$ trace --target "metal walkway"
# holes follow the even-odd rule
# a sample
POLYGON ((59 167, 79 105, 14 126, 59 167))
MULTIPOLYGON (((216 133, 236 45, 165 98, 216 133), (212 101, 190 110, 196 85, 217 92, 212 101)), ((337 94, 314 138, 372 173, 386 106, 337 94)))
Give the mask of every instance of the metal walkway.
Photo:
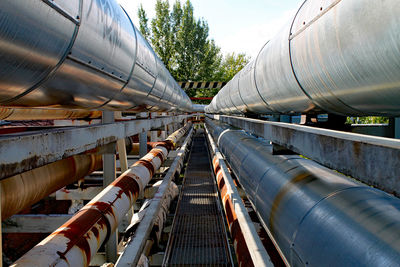
POLYGON ((175 216, 164 262, 164 266, 232 266, 232 261, 225 228, 220 206, 218 194, 214 181, 204 134, 205 133, 199 131, 194 138, 191 152, 185 174, 184 181, 175 216))

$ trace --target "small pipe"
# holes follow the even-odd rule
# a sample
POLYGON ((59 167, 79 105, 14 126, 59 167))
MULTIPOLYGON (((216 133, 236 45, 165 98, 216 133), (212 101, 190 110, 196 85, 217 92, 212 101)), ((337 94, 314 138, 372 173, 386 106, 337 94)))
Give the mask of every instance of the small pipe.
POLYGON ((142 192, 154 173, 161 165, 166 158, 170 149, 174 148, 174 144, 186 133, 191 126, 190 122, 182 128, 175 132, 170 136, 165 141, 161 142, 140 160, 135 163, 125 172, 107 187, 68 221, 28 252, 11 266, 88 266, 92 257, 101 246, 116 229, 119 224, 126 213, 135 202, 140 192, 142 192))
POLYGON ((84 119, 92 119, 101 118, 102 114, 102 111, 75 110, 48 109, 21 108, 12 108, 0 107, 0 120, 61 120, 84 119))

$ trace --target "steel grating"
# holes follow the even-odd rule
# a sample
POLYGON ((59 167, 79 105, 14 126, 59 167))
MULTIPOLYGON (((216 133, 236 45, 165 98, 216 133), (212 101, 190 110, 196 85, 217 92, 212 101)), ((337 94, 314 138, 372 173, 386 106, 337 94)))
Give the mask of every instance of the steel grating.
POLYGON ((191 152, 185 174, 184 181, 169 241, 167 247, 167 252, 165 257, 164 266, 232 266, 232 262, 223 219, 219 203, 218 193, 215 185, 207 149, 203 132, 198 132, 194 138, 191 152))

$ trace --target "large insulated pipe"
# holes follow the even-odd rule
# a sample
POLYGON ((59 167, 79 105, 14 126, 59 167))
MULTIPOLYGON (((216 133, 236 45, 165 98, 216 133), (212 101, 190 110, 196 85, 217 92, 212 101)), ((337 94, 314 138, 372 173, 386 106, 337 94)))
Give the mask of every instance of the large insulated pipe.
POLYGON ((400 116, 400 18, 400 2, 396 0, 377 1, 373 0, 306 0, 283 29, 262 48, 256 58, 242 70, 223 88, 206 108, 206 112, 231 114, 250 113, 268 114, 275 113, 288 114, 292 113, 325 112, 343 115, 367 115, 400 116))
POLYGON ((161 165, 166 158, 169 150, 174 147, 174 144, 192 127, 190 122, 182 128, 172 134, 163 142, 161 142, 147 154, 133 165, 86 205, 68 221, 28 252, 11 266, 88 266, 92 257, 101 246, 116 229, 118 225, 130 208, 135 202, 140 192, 142 192, 154 173, 161 165))
POLYGON ((400 200, 384 192, 357 182, 310 160, 298 156, 272 155, 270 145, 240 130, 232 130, 226 125, 207 119, 207 126, 246 193, 271 238, 278 246, 286 261, 292 266, 397 266, 400 261, 400 200))
POLYGON ((76 155, 17 175, 4 179, 0 181, 1 195, 1 218, 3 220, 19 212, 66 185, 70 184, 102 167, 102 159, 101 155, 89 154, 76 155))
POLYGON ((62 120, 85 119, 92 119, 101 118, 103 112, 99 111, 77 110, 46 109, 19 108, 10 108, 0 107, 0 120, 62 120))
POLYGON ((177 109, 190 112, 192 104, 189 98, 172 77, 149 44, 138 31, 124 10, 113 0, 71 0, 67 1, 49 0, 5 0, 0 2, 0 94, 0 106, 11 106, 124 110, 140 111, 145 110, 168 110, 177 109))

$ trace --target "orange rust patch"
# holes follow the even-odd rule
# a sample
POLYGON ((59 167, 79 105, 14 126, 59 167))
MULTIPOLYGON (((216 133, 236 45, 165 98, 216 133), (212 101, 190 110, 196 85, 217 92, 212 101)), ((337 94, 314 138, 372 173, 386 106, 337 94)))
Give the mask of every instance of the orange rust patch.
POLYGON ((88 232, 92 231, 97 239, 99 236, 98 230, 93 231, 93 226, 97 224, 103 228, 107 228, 108 231, 110 231, 109 225, 103 214, 99 210, 91 209, 87 209, 79 212, 72 218, 51 234, 51 236, 62 235, 66 237, 70 241, 68 241, 66 250, 62 252, 58 250, 57 254, 63 259, 66 260, 65 255, 75 246, 79 247, 81 251, 85 254, 88 264, 91 258, 91 253, 89 244, 87 238, 84 237, 88 232))
POLYGON ((155 172, 154 166, 149 161, 145 160, 141 160, 143 159, 140 160, 135 163, 135 166, 140 165, 142 165, 148 169, 150 173, 151 178, 155 172))

